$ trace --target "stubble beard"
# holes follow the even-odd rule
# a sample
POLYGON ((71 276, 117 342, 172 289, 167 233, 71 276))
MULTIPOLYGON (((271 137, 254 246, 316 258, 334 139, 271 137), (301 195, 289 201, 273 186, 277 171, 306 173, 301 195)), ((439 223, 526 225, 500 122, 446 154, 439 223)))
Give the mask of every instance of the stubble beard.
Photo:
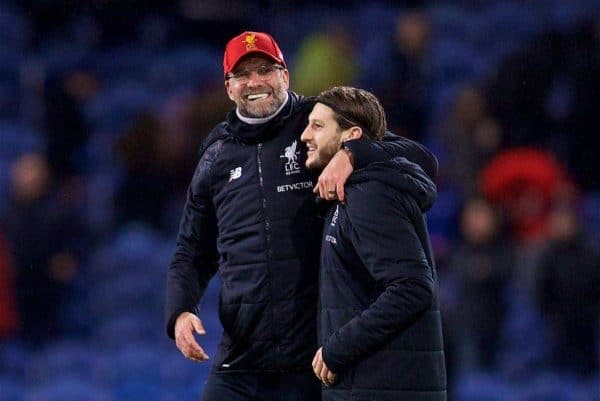
POLYGON ((314 170, 321 171, 328 165, 331 160, 341 147, 341 142, 332 142, 320 148, 318 148, 312 156, 307 159, 306 163, 306 167, 310 170, 314 170))
POLYGON ((262 118, 267 117, 276 112, 283 103, 285 99, 285 91, 281 90, 277 91, 274 90, 267 102, 257 101, 252 102, 245 99, 241 100, 237 106, 239 111, 243 116, 251 118, 262 118))

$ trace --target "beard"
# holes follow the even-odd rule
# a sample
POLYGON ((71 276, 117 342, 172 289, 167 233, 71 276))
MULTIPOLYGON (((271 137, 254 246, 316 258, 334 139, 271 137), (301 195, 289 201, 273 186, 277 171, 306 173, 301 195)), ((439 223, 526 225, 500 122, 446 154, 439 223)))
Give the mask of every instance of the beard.
POLYGON ((258 90, 249 90, 244 93, 237 105, 238 110, 242 116, 253 118, 262 118, 270 116, 278 110, 284 102, 286 98, 286 91, 281 89, 273 89, 270 96, 267 99, 251 101, 246 98, 249 94, 264 93, 265 91, 258 90))
POLYGON ((308 169, 312 170, 316 170, 320 171, 324 169, 336 153, 340 150, 341 146, 341 141, 332 140, 328 143, 317 148, 312 154, 308 156, 305 164, 308 169))

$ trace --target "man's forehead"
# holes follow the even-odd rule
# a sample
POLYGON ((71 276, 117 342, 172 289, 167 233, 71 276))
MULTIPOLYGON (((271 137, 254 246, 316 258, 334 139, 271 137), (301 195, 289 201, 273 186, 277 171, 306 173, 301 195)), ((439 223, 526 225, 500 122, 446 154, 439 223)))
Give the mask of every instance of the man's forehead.
POLYGON ((328 106, 324 104, 320 103, 317 102, 313 108, 309 116, 309 119, 314 120, 312 119, 324 120, 329 119, 333 119, 334 117, 334 111, 328 106))
POLYGON ((257 54, 258 55, 250 55, 245 57, 236 65, 235 69, 244 69, 244 68, 257 66, 265 64, 272 64, 275 62, 269 58, 265 56, 261 56, 257 54))

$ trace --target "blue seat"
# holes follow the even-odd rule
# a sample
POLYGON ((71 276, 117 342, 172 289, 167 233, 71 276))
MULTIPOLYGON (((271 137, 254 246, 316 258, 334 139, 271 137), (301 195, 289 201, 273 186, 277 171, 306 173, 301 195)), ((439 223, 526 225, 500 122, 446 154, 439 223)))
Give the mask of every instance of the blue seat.
POLYGON ((518 389, 515 395, 515 401, 591 401, 587 396, 585 386, 580 382, 571 378, 554 373, 542 374, 522 384, 518 389))
POLYGON ((428 214, 428 226, 431 233, 441 235, 446 238, 452 238, 456 233, 456 226, 455 228, 456 217, 459 211, 460 205, 460 198, 456 192, 449 190, 438 191, 438 197, 434 205, 428 214))
POLYGON ((95 385, 93 382, 84 380, 58 377, 55 381, 41 385, 37 385, 29 390, 24 401, 118 401, 110 393, 108 389, 95 385))
POLYGON ((110 85, 120 80, 143 81, 147 74, 149 63, 156 55, 156 52, 151 49, 137 45, 138 44, 129 44, 116 46, 96 54, 95 63, 95 67, 102 79, 110 85))
POLYGON ((450 83, 483 79, 486 75, 488 67, 486 64, 486 59, 470 44, 467 41, 444 38, 435 42, 432 47, 431 58, 431 65, 436 78, 440 82, 450 83))
POLYGON ((576 24, 586 19, 590 18, 591 15, 597 15, 598 10, 597 3, 587 0, 571 0, 566 2, 559 0, 551 0, 546 2, 549 9, 547 17, 550 22, 550 24, 554 29, 565 30, 572 29, 576 24))
POLYGON ((24 401, 25 387, 21 380, 16 380, 2 374, 0 377, 0 400, 5 401, 24 401))
POLYGON ((0 160, 11 162, 23 154, 33 152, 43 153, 45 149, 45 142, 42 136, 38 133, 30 129, 15 121, 5 120, 0 122, 0 142, 3 146, 0 146, 0 160))
POLYGON ((21 380, 24 376, 25 368, 28 364, 29 356, 29 352, 27 348, 18 341, 4 341, 0 343, 0 378, 8 379, 12 379, 16 381, 21 380))
POLYGON ((458 379, 456 385, 456 399, 462 401, 508 401, 512 399, 510 397, 514 390, 511 385, 505 380, 499 377, 481 373, 474 373, 465 376, 458 379))
POLYGON ((0 53, 6 53, 12 50, 15 54, 19 54, 26 44, 29 33, 29 28, 27 19, 19 12, 7 4, 0 4, 0 25, 2 28, 0 31, 0 53))
POLYGON ((436 37, 459 40, 468 40, 471 35, 470 29, 474 19, 474 15, 473 11, 459 5, 449 3, 444 3, 440 2, 427 8, 427 12, 431 19, 433 29, 436 37))
POLYGON ((499 369, 507 375, 522 378, 532 373, 532 368, 541 365, 546 358, 549 349, 547 336, 550 331, 546 328, 545 323, 535 305, 531 295, 524 284, 524 279, 519 279, 515 277, 507 288, 505 297, 508 301, 507 312, 502 329, 502 345, 499 354, 499 369))
MULTIPOLYGON (((208 375, 210 368, 210 364, 205 363, 201 364, 194 363, 185 358, 176 348, 174 343, 170 343, 170 348, 163 353, 161 359, 161 381, 166 387, 175 388, 182 388, 190 385, 196 382, 202 382, 204 378, 208 375)), ((215 354, 206 346, 204 338, 200 338, 200 344, 210 356, 215 354)))
POLYGON ((218 64, 213 61, 221 56, 210 49, 197 46, 189 46, 185 47, 181 47, 165 53, 151 60, 147 75, 147 79, 151 86, 159 90, 177 91, 188 90, 192 87, 197 87, 206 83, 206 79, 214 82, 222 80, 222 70, 218 64))
POLYGON ((90 268, 92 279, 107 282, 126 272, 157 276, 162 276, 171 254, 171 243, 167 249, 164 238, 161 233, 147 225, 139 223, 132 223, 123 226, 108 239, 103 246, 92 255, 90 268))
POLYGON ((91 126, 92 130, 109 134, 114 138, 123 131, 135 115, 144 112, 156 112, 165 99, 165 95, 150 89, 142 80, 138 81, 132 80, 122 80, 112 84, 104 89, 101 93, 94 97, 85 107, 85 114, 91 126))
POLYGON ((123 313, 109 320, 100 323, 95 329, 92 336, 94 344, 107 349, 116 349, 120 348, 125 344, 140 342, 152 342, 165 336, 163 327, 160 316, 156 316, 156 320, 151 320, 142 315, 134 314, 129 314, 124 310, 123 313))
POLYGON ((2 50, 0 48, 0 118, 18 118, 20 103, 20 89, 19 72, 16 58, 6 54, 2 54, 2 50))
POLYGON ((122 337, 120 344, 112 348, 102 347, 104 356, 98 360, 95 370, 96 378, 105 385, 114 389, 127 383, 136 382, 147 382, 161 384, 161 369, 163 350, 156 341, 151 341, 137 340, 133 338, 122 337))
POLYGON ((50 343, 43 349, 34 353, 29 359, 27 366, 26 377, 32 382, 39 384, 51 383, 62 378, 70 378, 74 380, 89 380, 92 375, 92 363, 95 354, 86 342, 75 340, 63 340, 50 343))
POLYGON ((147 401, 162 401, 164 388, 156 381, 140 379, 129 379, 113 388, 113 393, 116 400, 123 401, 138 401, 142 400, 147 401))
MULTIPOLYGON (((582 221, 584 230, 589 234, 589 238, 598 238, 600 235, 600 192, 596 192, 594 193, 589 193, 584 196, 583 203, 583 215, 581 221, 582 221)), ((597 241, 592 241, 592 245, 595 246, 597 251, 600 251, 600 243, 597 241)))

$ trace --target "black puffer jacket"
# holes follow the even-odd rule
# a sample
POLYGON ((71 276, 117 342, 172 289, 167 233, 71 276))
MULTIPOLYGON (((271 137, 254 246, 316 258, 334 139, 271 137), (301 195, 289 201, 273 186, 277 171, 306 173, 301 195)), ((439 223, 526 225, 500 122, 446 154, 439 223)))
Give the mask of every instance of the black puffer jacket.
POLYGON ((324 388, 324 400, 435 401, 446 401, 446 379, 441 324, 436 289, 437 276, 425 222, 425 213, 436 199, 436 189, 431 179, 418 165, 400 158, 354 172, 346 188, 347 200, 345 205, 337 204, 331 208, 326 219, 321 258, 319 333, 325 364, 340 377, 334 386, 324 388))
POLYGON ((169 269, 167 280, 167 332, 173 338, 175 318, 183 311, 193 311, 212 276, 218 271, 222 284, 219 308, 219 315, 224 331, 213 366, 216 371, 283 371, 304 370, 315 349, 316 341, 315 317, 317 290, 319 235, 323 223, 317 219, 312 193, 314 178, 305 168, 306 152, 299 139, 313 103, 290 93, 289 102, 275 119, 258 126, 242 123, 232 111, 225 122, 216 127, 209 137, 191 183, 180 227, 176 253, 169 269))
MULTIPOLYGON (((274 119, 262 125, 249 125, 240 121, 234 112, 229 113, 227 120, 216 127, 204 143, 199 162, 190 185, 179 232, 176 252, 167 274, 167 293, 166 316, 168 336, 173 337, 175 319, 184 311, 194 312, 212 276, 218 272, 222 283, 220 298, 219 315, 224 331, 212 369, 221 372, 309 371, 317 343, 316 322, 318 291, 318 263, 323 220, 318 218, 312 190, 317 177, 305 169, 306 147, 299 140, 314 102, 312 98, 301 98, 290 91, 288 103, 274 119)), ((360 141, 350 145, 357 163, 388 159, 390 155, 410 153, 416 160, 428 152, 416 143, 396 138, 393 142, 379 144, 360 141)))

